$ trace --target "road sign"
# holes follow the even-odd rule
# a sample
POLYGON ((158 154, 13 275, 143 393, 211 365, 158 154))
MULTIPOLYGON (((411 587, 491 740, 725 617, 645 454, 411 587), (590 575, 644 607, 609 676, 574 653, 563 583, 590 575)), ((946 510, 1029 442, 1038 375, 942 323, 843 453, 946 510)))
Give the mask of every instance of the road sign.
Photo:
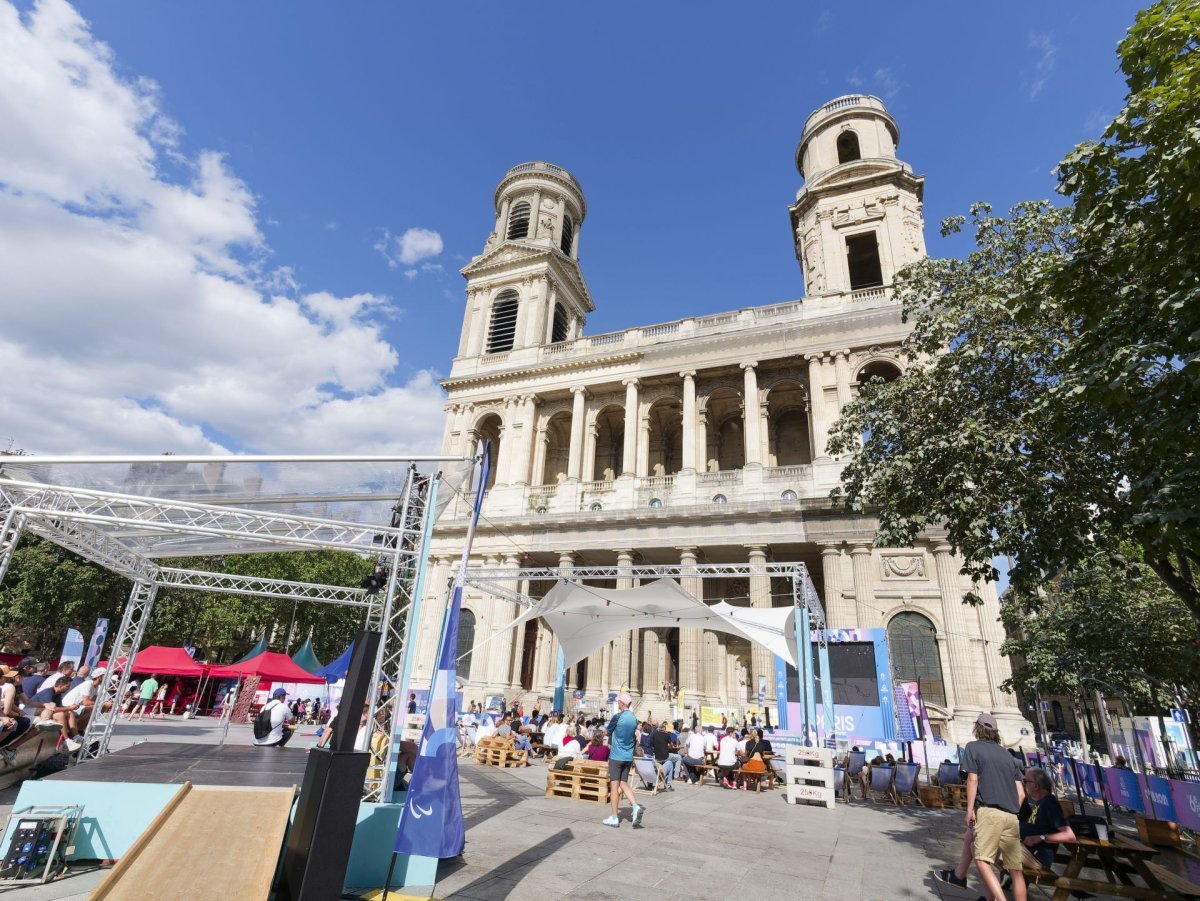
POLYGON ((1191 723, 1191 718, 1189 712, 1185 709, 1172 708, 1171 713, 1174 721, 1184 723, 1191 723))

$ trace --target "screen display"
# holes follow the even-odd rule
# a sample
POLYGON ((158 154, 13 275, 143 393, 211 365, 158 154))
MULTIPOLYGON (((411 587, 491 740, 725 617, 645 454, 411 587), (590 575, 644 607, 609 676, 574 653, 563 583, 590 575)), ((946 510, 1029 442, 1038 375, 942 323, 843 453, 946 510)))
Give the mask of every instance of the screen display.
MULTIPOLYGON (((871 642, 844 642, 828 644, 830 676, 834 705, 880 707, 880 701, 877 682, 874 646, 871 642)), ((816 687, 818 705, 822 703, 821 688, 819 680, 816 687)))

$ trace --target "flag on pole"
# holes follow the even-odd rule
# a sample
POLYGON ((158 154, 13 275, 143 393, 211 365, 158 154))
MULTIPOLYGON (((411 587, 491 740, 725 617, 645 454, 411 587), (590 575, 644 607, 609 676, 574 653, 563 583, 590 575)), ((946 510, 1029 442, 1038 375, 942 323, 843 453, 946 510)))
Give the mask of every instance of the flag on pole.
POLYGON ((99 618, 94 629, 84 660, 85 664, 94 668, 99 662, 109 627, 109 620, 105 618, 99 618))
POLYGON ((79 665, 84 652, 84 641, 82 633, 73 628, 68 628, 66 638, 59 659, 59 663, 70 662, 79 665))
POLYGON ((399 824, 394 852, 437 858, 448 858, 461 854, 465 840, 457 766, 456 691, 456 664, 460 607, 472 541, 479 518, 489 472, 490 440, 485 446, 473 514, 467 530, 462 556, 444 621, 437 665, 428 700, 428 712, 399 824))

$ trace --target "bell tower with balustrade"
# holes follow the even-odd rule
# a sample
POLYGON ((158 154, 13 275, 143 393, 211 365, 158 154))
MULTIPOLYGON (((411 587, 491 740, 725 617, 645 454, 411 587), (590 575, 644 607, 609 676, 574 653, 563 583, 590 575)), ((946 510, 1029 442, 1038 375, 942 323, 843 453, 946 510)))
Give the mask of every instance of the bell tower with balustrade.
POLYGON ((922 210, 924 179, 896 156, 900 129, 879 98, 868 95, 847 95, 832 100, 807 117, 794 159, 804 183, 790 209, 796 254, 803 271, 807 297, 867 298, 889 294, 897 271, 925 256, 922 210))

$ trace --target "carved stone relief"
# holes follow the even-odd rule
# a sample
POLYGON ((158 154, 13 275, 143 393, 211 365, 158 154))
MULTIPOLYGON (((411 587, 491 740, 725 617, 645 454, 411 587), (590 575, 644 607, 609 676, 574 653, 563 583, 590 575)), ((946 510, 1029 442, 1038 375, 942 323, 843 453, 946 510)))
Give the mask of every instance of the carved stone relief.
POLYGON ((881 569, 881 576, 884 581, 911 581, 927 579, 924 556, 920 554, 904 553, 883 554, 879 558, 881 569))

